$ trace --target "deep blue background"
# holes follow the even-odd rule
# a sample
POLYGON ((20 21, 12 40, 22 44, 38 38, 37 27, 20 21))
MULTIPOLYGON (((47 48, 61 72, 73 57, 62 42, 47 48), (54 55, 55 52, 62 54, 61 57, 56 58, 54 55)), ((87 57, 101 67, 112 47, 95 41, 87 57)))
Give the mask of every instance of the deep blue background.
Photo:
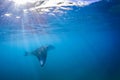
MULTIPOLYGON (((72 8, 72 10, 68 11, 63 11, 67 13, 63 14, 56 13, 55 16, 51 16, 47 14, 46 14, 39 16, 40 21, 38 26, 38 22, 35 21, 35 18, 30 15, 29 19, 33 18, 32 19, 34 24, 33 26, 31 21, 30 24, 25 23, 25 19, 23 23, 29 27, 24 28, 26 29, 35 30, 35 31, 22 32, 23 26, 22 28, 21 21, 15 21, 14 19, 10 19, 0 18, 0 53, 0 80, 120 80, 120 1, 118 0, 107 2, 107 0, 102 0, 104 1, 97 2, 92 4, 88 6, 83 7, 73 6, 68 8, 72 8), (25 51, 29 51, 28 52, 32 51, 42 45, 46 45, 47 44, 51 44, 55 46, 55 49, 48 52, 48 55, 47 60, 45 66, 41 69, 39 62, 36 57, 32 56, 29 56, 25 57, 24 55, 25 51)), ((1 10, 1 15, 8 10, 1 10)))

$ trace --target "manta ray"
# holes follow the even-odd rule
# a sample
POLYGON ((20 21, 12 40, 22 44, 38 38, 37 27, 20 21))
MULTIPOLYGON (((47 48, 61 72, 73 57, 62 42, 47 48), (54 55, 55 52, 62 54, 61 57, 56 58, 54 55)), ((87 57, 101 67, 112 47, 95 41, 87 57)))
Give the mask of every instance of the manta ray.
POLYGON ((45 65, 47 56, 47 52, 50 50, 54 49, 54 46, 50 45, 46 45, 48 46, 42 46, 38 48, 31 52, 25 52, 25 56, 28 56, 30 54, 36 56, 40 63, 41 67, 43 67, 45 65))

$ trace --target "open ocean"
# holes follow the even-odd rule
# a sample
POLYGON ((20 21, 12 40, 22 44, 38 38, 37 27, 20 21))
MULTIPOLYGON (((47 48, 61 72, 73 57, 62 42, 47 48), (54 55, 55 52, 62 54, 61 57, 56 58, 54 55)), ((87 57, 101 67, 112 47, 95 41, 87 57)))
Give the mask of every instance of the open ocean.
POLYGON ((120 80, 120 0, 104 0, 102 1, 94 2, 92 4, 80 7, 81 6, 65 6, 59 10, 55 11, 56 8, 54 7, 47 13, 40 14, 32 12, 30 13, 24 14, 19 11, 14 11, 13 6, 12 8, 8 2, 4 9, 0 11, 0 43, 0 80, 120 80), (26 52, 31 52, 43 45, 53 45, 55 48, 52 50, 48 51, 45 65, 41 68, 40 63, 36 57, 31 55, 29 56, 24 56, 26 52), (11 13, 13 14, 6 14, 11 13))

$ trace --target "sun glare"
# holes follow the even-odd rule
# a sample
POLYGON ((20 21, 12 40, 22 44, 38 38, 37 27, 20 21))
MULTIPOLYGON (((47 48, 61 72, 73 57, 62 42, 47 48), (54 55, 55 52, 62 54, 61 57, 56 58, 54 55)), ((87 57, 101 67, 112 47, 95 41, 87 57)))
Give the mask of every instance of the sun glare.
POLYGON ((20 5, 24 5, 28 3, 34 3, 36 1, 32 0, 12 0, 15 4, 20 5))
POLYGON ((27 0, 12 0, 16 3, 14 4, 22 5, 27 3, 27 0))

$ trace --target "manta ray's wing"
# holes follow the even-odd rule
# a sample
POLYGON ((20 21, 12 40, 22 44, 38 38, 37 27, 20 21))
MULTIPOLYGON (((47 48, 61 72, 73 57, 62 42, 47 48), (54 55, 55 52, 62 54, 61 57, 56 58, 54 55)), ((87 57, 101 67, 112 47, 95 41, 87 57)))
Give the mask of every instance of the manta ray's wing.
POLYGON ((43 67, 46 61, 47 54, 45 54, 37 56, 38 61, 39 60, 41 67, 43 67))

